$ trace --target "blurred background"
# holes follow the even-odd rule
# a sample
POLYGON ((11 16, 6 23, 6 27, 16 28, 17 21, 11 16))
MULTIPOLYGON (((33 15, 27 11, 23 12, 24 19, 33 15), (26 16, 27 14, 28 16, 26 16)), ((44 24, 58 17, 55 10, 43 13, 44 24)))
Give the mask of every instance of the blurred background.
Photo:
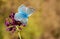
POLYGON ((22 39, 60 39, 60 0, 0 0, 0 39, 18 39, 18 37, 17 32, 13 33, 13 34, 7 31, 6 28, 5 23, 4 25, 5 18, 7 18, 11 12, 11 11, 15 13, 17 12, 18 7, 22 4, 28 5, 27 4, 30 6, 34 7, 36 11, 34 13, 30 18, 29 16, 29 20, 27 26, 22 29, 21 34, 22 39))

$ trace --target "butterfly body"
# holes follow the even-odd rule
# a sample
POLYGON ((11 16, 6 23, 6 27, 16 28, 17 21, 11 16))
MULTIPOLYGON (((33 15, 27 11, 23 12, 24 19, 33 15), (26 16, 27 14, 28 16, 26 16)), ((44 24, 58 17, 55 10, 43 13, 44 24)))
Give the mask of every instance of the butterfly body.
POLYGON ((15 14, 14 19, 17 21, 19 21, 26 25, 28 20, 28 17, 31 16, 31 15, 34 10, 29 8, 24 5, 22 5, 18 8, 18 12, 15 14))

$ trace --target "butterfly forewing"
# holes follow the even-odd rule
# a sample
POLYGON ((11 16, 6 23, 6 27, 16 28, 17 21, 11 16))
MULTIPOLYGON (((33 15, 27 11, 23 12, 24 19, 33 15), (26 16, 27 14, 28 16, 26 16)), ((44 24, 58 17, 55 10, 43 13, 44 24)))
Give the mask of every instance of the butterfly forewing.
POLYGON ((33 13, 35 9, 31 7, 28 7, 24 5, 22 5, 18 8, 18 12, 24 12, 29 16, 31 16, 33 13))

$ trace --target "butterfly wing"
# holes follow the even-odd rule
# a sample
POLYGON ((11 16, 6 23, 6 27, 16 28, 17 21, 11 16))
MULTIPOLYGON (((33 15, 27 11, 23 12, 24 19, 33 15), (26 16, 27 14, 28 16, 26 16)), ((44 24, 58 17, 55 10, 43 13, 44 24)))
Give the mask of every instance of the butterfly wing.
POLYGON ((20 21, 25 25, 27 25, 28 19, 29 18, 25 18, 20 21))
POLYGON ((27 12, 28 16, 31 16, 33 14, 34 10, 33 8, 26 8, 26 14, 27 12))
POLYGON ((31 16, 33 13, 35 9, 31 7, 28 7, 24 5, 22 5, 18 7, 18 12, 24 12, 29 16, 31 16))
POLYGON ((26 6, 22 4, 22 5, 18 7, 18 12, 26 12, 26 6))
POLYGON ((16 21, 20 21, 22 24, 26 25, 28 20, 28 18, 24 12, 20 13, 16 13, 14 17, 14 18, 16 21))

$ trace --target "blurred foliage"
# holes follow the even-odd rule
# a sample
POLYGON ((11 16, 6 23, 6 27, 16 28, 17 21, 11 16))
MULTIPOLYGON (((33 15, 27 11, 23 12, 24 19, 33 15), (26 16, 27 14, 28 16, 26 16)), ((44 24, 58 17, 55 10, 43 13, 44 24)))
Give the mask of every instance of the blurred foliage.
POLYGON ((55 1, 55 0, 0 0, 0 39, 18 39, 18 35, 16 31, 15 33, 11 33, 6 30, 6 27, 4 23, 5 22, 5 18, 7 18, 11 12, 13 12, 16 13, 18 8, 21 4, 24 4, 27 5, 27 4, 35 8, 36 11, 34 13, 31 17, 30 16, 28 22, 27 26, 23 28, 21 32, 21 37, 22 37, 22 39, 40 39, 40 37, 43 37, 41 39, 51 39, 56 37, 57 38, 60 37, 60 31, 59 30, 60 30, 60 28, 57 28, 58 27, 60 26, 60 16, 59 13, 60 13, 60 8, 59 7, 60 7, 60 2, 58 2, 57 0, 55 1), (27 2, 25 3, 25 2, 27 2), (56 10, 55 10, 56 9, 56 10), (56 14, 57 14, 57 15, 56 14), (59 16, 58 16, 59 15, 59 16), (57 29, 56 28, 57 28, 57 29), (43 33, 43 34, 42 34, 43 33))

